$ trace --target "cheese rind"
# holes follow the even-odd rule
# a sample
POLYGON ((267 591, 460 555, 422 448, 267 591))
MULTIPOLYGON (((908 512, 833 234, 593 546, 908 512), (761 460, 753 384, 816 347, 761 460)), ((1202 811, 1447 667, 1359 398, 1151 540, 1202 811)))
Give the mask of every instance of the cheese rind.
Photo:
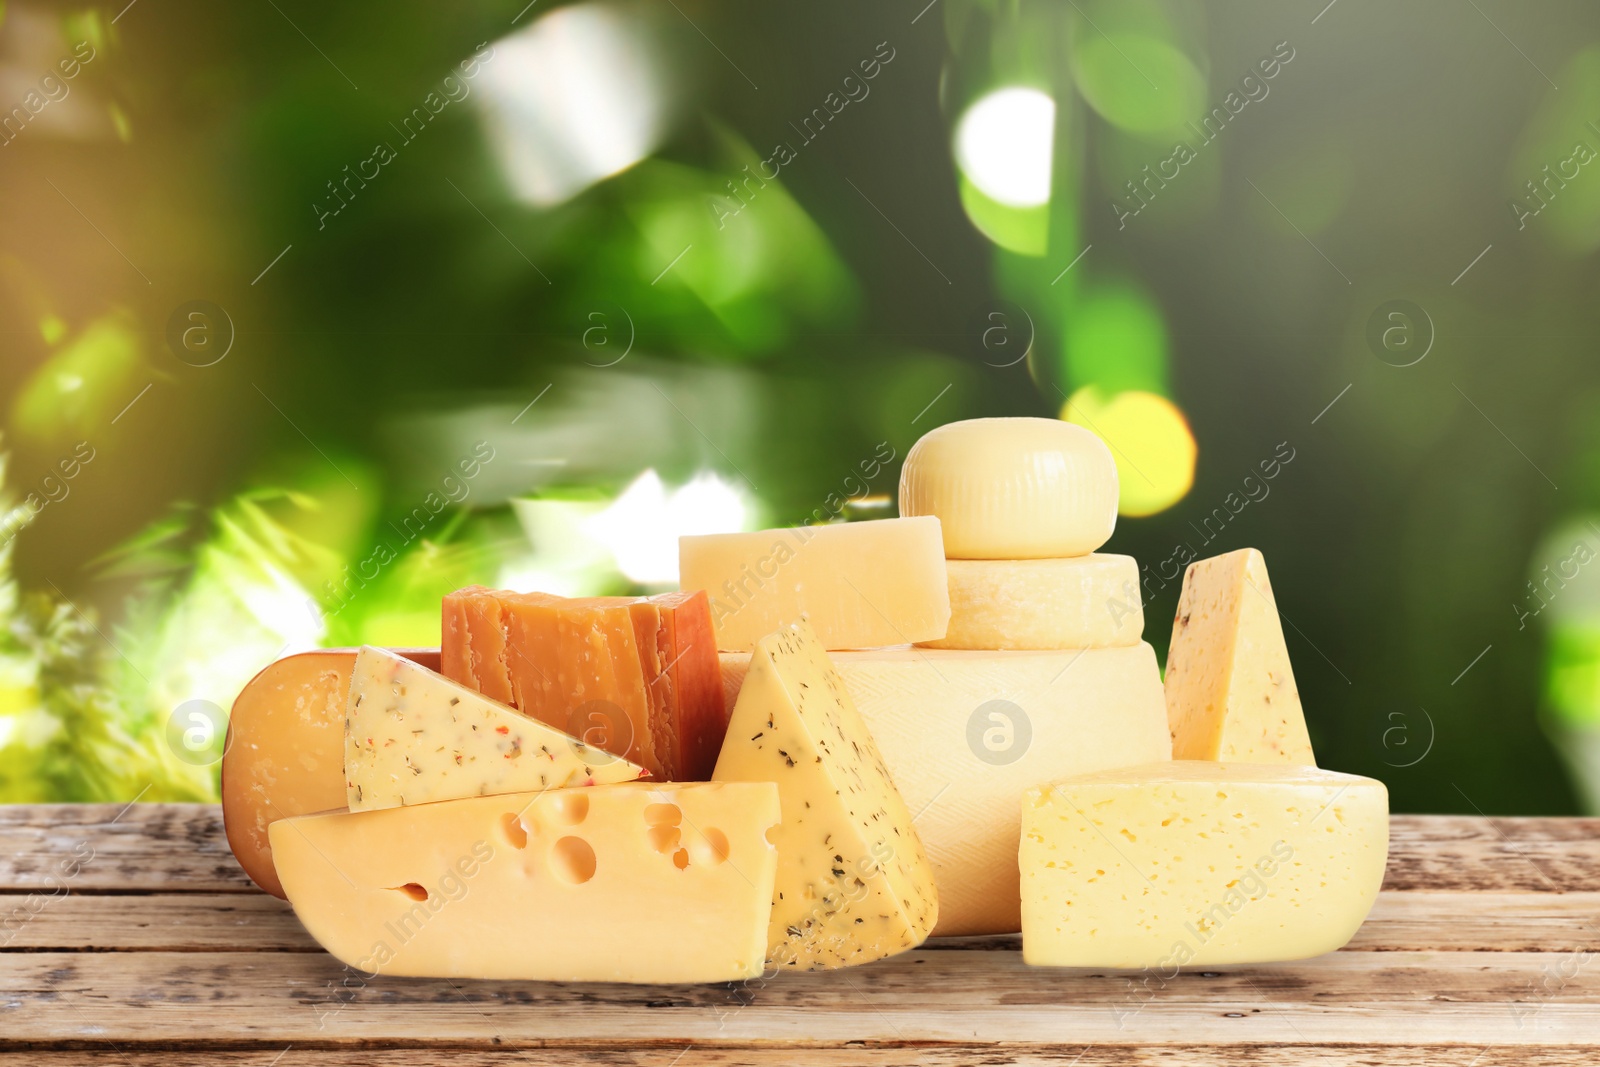
POLYGON ((1173 627, 1165 678, 1165 694, 1175 759, 1316 764, 1264 559, 1256 549, 1244 549, 1192 563, 1186 572, 1173 627))
POLYGON ((1019 560, 947 560, 951 608, 950 624, 943 639, 919 643, 928 648, 994 650, 1072 649, 1133 646, 1142 641, 1143 615, 1138 566, 1133 557, 1097 553, 1077 557, 1019 560))
POLYGON ((861 648, 935 640, 944 636, 951 614, 939 519, 926 517, 876 520, 741 533, 680 537, 680 583, 685 590, 704 589, 709 596, 721 651, 749 651, 760 638, 804 618, 827 650, 861 648))
POLYGON ((1182 966, 1269 962, 1304 958, 1335 950, 1353 937, 1376 898, 1385 870, 1388 836, 1387 788, 1377 780, 1311 768, 1268 764, 1171 761, 1068 779, 1028 789, 1022 803, 1023 835, 1020 851, 1024 960, 1034 965, 1175 969, 1182 966))
POLYGON ((269 830, 283 884, 305 928, 331 954, 368 975, 613 982, 724 982, 761 974, 777 855, 765 835, 779 820, 777 790, 771 783, 630 783, 608 786, 492 796, 356 813, 336 812, 279 820, 269 830))
POLYGON ((1115 526, 1119 492, 1115 462, 1107 445, 1094 432, 1064 421, 1042 418, 986 418, 954 422, 934 429, 917 441, 906 457, 899 489, 899 509, 902 516, 933 515, 941 520, 946 556, 953 559, 1023 559, 1079 556, 1095 551, 1108 540, 1115 526))
MULTIPOLYGON (((344 729, 346 706, 356 652, 352 648, 301 653, 280 659, 264 668, 247 684, 233 703, 221 771, 222 810, 228 843, 241 867, 260 888, 280 898, 285 895, 274 869, 268 827, 276 819, 345 806, 344 729)), ((439 666, 438 650, 406 649, 398 653, 431 669, 439 666)))
POLYGON ((714 775, 716 781, 776 781, 782 808, 782 825, 773 836, 780 860, 768 939, 768 959, 777 966, 803 970, 836 968, 863 963, 915 947, 929 936, 940 908, 932 871, 908 807, 895 788, 872 737, 814 634, 803 621, 759 640, 731 718, 727 738, 714 775))
POLYGON ((367 645, 356 656, 347 706, 344 766, 349 810, 360 811, 485 795, 629 781, 647 774, 644 769, 530 718, 392 652, 367 645))
MULTIPOLYGON (((1168 759, 1170 747, 1157 660, 1149 644, 1123 648, 1016 652, 890 649, 830 653, 830 657, 912 813, 939 886, 939 916, 934 935, 1011 933, 1021 929, 1017 851, 1020 834, 1019 801, 1027 785, 1068 775, 1168 759)), ((750 659, 745 654, 722 655, 725 692, 730 703, 738 697, 750 659)))

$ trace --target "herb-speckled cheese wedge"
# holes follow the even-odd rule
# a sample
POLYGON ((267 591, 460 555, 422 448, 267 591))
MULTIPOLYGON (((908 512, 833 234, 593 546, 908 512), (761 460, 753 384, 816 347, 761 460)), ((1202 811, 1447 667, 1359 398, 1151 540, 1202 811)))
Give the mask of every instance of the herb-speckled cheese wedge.
POLYGON ((1243 549, 1192 563, 1186 571, 1169 648, 1164 686, 1175 759, 1315 765, 1315 760, 1264 560, 1256 549, 1243 549))
POLYGON ((772 836, 778 848, 778 873, 769 933, 769 963, 796 969, 828 969, 863 963, 915 947, 925 940, 938 919, 938 900, 932 868, 913 825, 913 815, 894 786, 876 745, 810 625, 800 622, 758 640, 712 780, 777 782, 783 822, 772 836))
POLYGON ((630 781, 643 776, 644 769, 523 715, 392 652, 368 646, 361 649, 356 659, 347 707, 345 734, 345 772, 349 810, 362 811, 478 796, 630 781))

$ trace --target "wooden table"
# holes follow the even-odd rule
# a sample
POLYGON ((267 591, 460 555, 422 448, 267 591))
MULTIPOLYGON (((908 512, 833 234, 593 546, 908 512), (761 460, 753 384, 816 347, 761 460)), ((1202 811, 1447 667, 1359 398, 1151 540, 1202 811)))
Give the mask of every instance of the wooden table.
POLYGON ((316 948, 283 903, 252 888, 226 849, 217 807, 195 805, 0 807, 0 1062, 60 1067, 100 1061, 167 1067, 229 1064, 418 1066, 501 1063, 926 1065, 983 1064, 1407 1065, 1600 1064, 1600 819, 1396 817, 1385 892, 1350 947, 1314 961, 1208 970, 1142 986, 1124 975, 1024 967, 1015 938, 953 939, 852 971, 783 976, 759 988, 688 986, 646 987, 388 979, 365 981, 316 948))

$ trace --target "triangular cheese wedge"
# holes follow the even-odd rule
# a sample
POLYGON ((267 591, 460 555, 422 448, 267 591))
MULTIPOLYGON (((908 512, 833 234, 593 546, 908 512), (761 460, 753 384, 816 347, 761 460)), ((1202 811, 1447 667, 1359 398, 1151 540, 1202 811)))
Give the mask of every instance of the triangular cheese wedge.
POLYGON ((1192 563, 1186 572, 1170 643, 1164 685, 1174 760, 1281 763, 1312 766, 1315 761, 1262 553, 1254 549, 1244 549, 1192 563))
POLYGON ((778 873, 769 933, 769 963, 798 970, 827 969, 864 963, 914 947, 924 941, 937 921, 938 903, 933 871, 907 808, 841 679, 808 623, 800 622, 757 641, 712 780, 777 782, 783 823, 770 835, 778 847, 778 873))
POLYGON ((361 649, 355 661, 345 720, 345 771, 348 807, 354 812, 478 796, 630 781, 645 775, 644 769, 525 716, 390 651, 368 646, 361 649))

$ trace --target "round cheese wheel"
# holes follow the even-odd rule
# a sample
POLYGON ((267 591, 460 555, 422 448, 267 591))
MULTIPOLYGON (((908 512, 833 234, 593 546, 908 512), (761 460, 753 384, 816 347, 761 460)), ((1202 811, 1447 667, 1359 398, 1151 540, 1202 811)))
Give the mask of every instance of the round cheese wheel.
POLYGON ((1142 641, 1143 615, 1138 565, 1131 556, 1096 553, 1079 557, 1015 560, 946 560, 952 614, 944 638, 918 643, 929 648, 996 650, 1075 649, 1133 646, 1142 641))
POLYGON ((1118 479, 1112 452, 1098 436, 1083 427, 1050 418, 986 418, 949 423, 924 435, 912 448, 903 467, 899 492, 901 516, 934 515, 941 521, 946 556, 952 559, 1033 559, 1087 555, 1105 544, 1114 530, 1118 500, 1118 479))

